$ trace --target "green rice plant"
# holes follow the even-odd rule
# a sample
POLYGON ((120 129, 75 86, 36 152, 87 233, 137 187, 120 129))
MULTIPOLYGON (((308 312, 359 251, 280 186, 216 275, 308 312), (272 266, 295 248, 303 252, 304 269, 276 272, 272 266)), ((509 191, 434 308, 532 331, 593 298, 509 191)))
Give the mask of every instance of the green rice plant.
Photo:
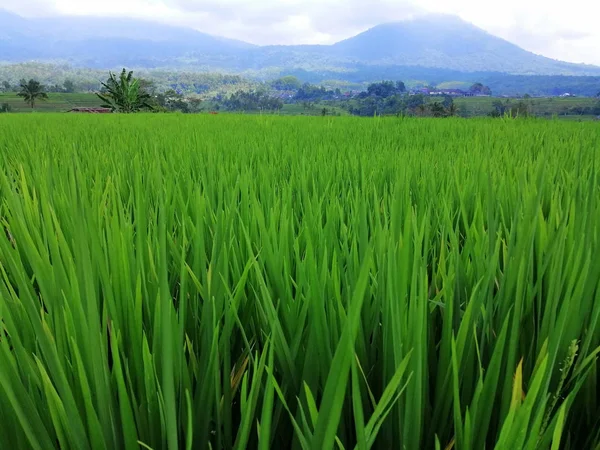
POLYGON ((24 449, 373 449, 599 449, 600 441, 598 354, 600 350, 600 265, 599 261, 600 185, 598 174, 600 134, 595 124, 522 120, 461 120, 149 115, 16 117, 0 122, 0 447, 24 449))

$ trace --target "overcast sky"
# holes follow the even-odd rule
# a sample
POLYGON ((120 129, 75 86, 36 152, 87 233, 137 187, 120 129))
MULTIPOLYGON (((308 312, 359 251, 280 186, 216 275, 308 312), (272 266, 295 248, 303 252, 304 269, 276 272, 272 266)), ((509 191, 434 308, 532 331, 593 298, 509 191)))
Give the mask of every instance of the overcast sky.
POLYGON ((453 0, 150 0, 0 0, 1 7, 26 16, 41 16, 71 14, 105 16, 111 15, 143 18, 190 26, 204 32, 239 39, 258 44, 327 44, 349 37, 380 23, 405 19, 428 12, 455 14, 492 33, 515 43, 528 50, 556 59, 600 65, 600 27, 597 20, 600 15, 600 1, 596 0, 453 0))

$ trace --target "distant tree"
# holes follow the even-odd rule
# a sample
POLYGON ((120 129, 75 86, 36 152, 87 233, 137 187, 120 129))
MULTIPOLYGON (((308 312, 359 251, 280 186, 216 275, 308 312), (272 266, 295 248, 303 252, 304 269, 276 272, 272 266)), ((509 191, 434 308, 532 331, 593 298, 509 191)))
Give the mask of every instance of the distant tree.
POLYGON ((406 92, 406 87, 404 82, 402 81, 397 81, 396 84, 396 92, 398 93, 402 93, 406 92))
POLYGON ((46 86, 45 90, 46 90, 47 93, 62 93, 64 92, 64 88, 62 85, 54 84, 52 85, 46 86))
POLYGON ((415 113, 420 116, 425 116, 427 109, 426 105, 424 103, 419 105, 415 108, 415 113))
POLYGON ((280 99, 269 96, 264 90, 248 91, 250 92, 239 90, 223 101, 223 106, 226 110, 233 111, 277 111, 283 108, 283 103, 280 99))
POLYGON ((481 92, 484 86, 482 83, 478 82, 472 85, 469 90, 472 93, 477 93, 481 92))
POLYGON ((477 95, 491 95, 492 93, 491 89, 487 86, 484 86, 482 83, 478 82, 474 84, 469 89, 470 93, 477 95))
POLYGON ((201 98, 193 97, 188 99, 189 109, 190 107, 190 112, 197 113, 203 111, 202 102, 201 98))
POLYGON ((454 117, 458 115, 459 115, 459 109, 456 105, 456 104, 453 103, 447 107, 447 115, 450 117, 454 117))
POLYGON ((522 97, 525 99, 530 99, 531 97, 531 95, 527 94, 526 94, 522 97))
POLYGON ((503 116, 509 111, 510 107, 510 103, 509 101, 503 102, 499 100, 495 100, 492 104, 493 109, 490 115, 494 117, 499 117, 503 116))
POLYGON ((407 108, 410 109, 415 109, 419 107, 424 105, 425 101, 425 98, 423 94, 419 94, 417 95, 413 95, 408 97, 407 104, 407 108))
POLYGON ((7 103, 2 103, 4 104, 0 105, 0 113, 7 113, 12 112, 12 107, 11 105, 7 103))
POLYGON ((10 91, 11 89, 11 84, 7 81, 3 81, 2 84, 2 89, 6 92, 10 91))
POLYGON ((526 101, 520 101, 513 105, 510 109, 510 115, 513 117, 529 117, 531 114, 530 108, 526 101))
POLYGON ((400 85, 391 81, 382 81, 382 82, 370 84, 367 89, 367 94, 370 96, 375 96, 385 98, 387 98, 400 92, 404 92, 405 89, 404 84, 399 81, 400 85), (400 91, 399 92, 398 88, 404 88, 404 90, 400 91))
POLYGON ((152 110, 153 108, 150 102, 151 96, 141 88, 139 80, 133 77, 133 71, 127 72, 124 68, 118 77, 110 71, 108 80, 104 83, 101 92, 96 94, 103 103, 102 107, 110 108, 113 111, 124 113, 133 113, 145 110, 152 110))
POLYGON ((33 110, 35 106, 36 101, 41 100, 47 100, 48 97, 43 86, 42 87, 41 83, 31 78, 28 82, 21 80, 20 85, 20 90, 17 96, 22 97, 25 102, 30 105, 33 110))
POLYGON ((328 90, 322 86, 313 85, 309 83, 305 83, 299 88, 294 97, 294 101, 315 101, 328 100, 332 99, 335 95, 335 91, 328 90))
POLYGON ((438 102, 433 102, 435 103, 431 104, 429 108, 433 117, 444 117, 446 114, 446 110, 444 107, 444 105, 438 102))
POLYGON ((522 100, 516 103, 511 103, 509 99, 504 102, 497 100, 492 103, 494 108, 488 116, 495 117, 499 117, 508 116, 513 118, 522 117, 527 117, 531 116, 531 108, 528 102, 522 100))
POLYGON ((157 91, 156 84, 154 81, 145 79, 143 78, 139 78, 139 83, 140 89, 151 96, 155 96, 157 91))
POLYGON ((84 80, 82 81, 78 81, 77 85, 78 85, 79 89, 81 92, 85 92, 92 93, 97 91, 101 85, 101 83, 97 81, 88 81, 84 80))
POLYGON ((296 77, 292 76, 286 76, 275 80, 271 83, 271 87, 276 90, 285 91, 294 91, 300 89, 302 83, 296 77))
POLYGON ((406 107, 406 96, 399 94, 389 97, 382 102, 381 108, 383 113, 389 115, 397 115, 405 111, 406 107))
POLYGON ((454 101, 452 97, 448 95, 445 95, 443 100, 442 103, 445 108, 448 108, 454 104, 454 101))
POLYGON ((173 112, 178 111, 185 113, 190 113, 190 106, 185 99, 183 95, 172 89, 170 89, 163 93, 157 94, 156 99, 158 106, 164 110, 173 112))
POLYGON ((322 117, 323 116, 327 116, 329 112, 330 111, 326 108, 323 108, 321 112, 322 117))
POLYGON ((69 93, 74 93, 75 91, 75 84, 72 80, 68 79, 66 80, 65 80, 63 84, 63 88, 64 92, 69 93))

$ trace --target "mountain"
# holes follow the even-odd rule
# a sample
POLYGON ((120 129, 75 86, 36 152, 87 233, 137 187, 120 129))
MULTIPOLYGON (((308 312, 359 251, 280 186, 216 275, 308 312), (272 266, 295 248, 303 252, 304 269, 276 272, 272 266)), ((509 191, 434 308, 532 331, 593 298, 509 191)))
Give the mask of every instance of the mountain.
POLYGON ((28 19, 0 10, 0 61, 17 62, 32 60, 49 61, 61 60, 82 66, 109 68, 125 64, 132 64, 137 66, 178 65, 186 55, 193 54, 201 55, 207 53, 227 58, 241 51, 252 49, 254 45, 243 42, 209 35, 192 29, 165 25, 149 21, 119 18, 98 18, 66 16, 60 17, 28 19))
POLYGON ((401 68, 423 68, 422 73, 428 73, 425 68, 464 73, 475 72, 493 72, 526 75, 600 75, 600 67, 562 62, 528 52, 511 43, 490 34, 456 17, 443 15, 429 15, 406 21, 379 25, 358 35, 332 45, 294 46, 255 46, 244 42, 217 37, 186 28, 165 25, 141 20, 66 16, 50 18, 27 19, 0 10, 0 61, 15 62, 35 60, 49 62, 66 62, 75 66, 108 69, 125 66, 133 68, 159 68, 222 71, 263 76, 301 70, 316 74, 324 72, 338 74, 341 79, 352 73, 379 80, 383 73, 402 72, 401 68))
POLYGON ((333 45, 334 55, 348 59, 382 65, 417 65, 427 67, 437 67, 469 72, 488 71, 518 74, 562 74, 566 75, 591 74, 600 74, 600 68, 591 66, 562 62, 531 53, 507 41, 497 37, 455 16, 441 15, 427 15, 414 20, 379 25, 356 36, 333 45))

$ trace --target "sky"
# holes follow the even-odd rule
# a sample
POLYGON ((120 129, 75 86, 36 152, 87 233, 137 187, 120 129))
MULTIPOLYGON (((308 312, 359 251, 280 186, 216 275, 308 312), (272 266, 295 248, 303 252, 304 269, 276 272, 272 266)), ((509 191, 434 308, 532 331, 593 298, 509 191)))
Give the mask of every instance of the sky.
POLYGON ((600 2, 595 0, 497 0, 243 0, 0 0, 0 7, 27 17, 61 15, 122 16, 156 20, 166 23, 191 27, 210 34, 239 39, 256 44, 329 44, 352 36, 380 23, 403 20, 425 13, 438 13, 453 14, 491 33, 538 54, 566 61, 600 65, 600 27, 596 24, 600 13, 600 2))

